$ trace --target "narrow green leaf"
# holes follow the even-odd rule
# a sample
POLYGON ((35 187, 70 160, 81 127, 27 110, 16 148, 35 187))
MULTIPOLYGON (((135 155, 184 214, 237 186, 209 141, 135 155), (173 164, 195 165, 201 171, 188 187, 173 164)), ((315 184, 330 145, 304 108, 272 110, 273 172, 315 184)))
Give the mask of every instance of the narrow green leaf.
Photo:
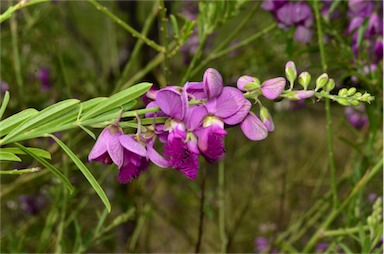
MULTIPOLYGON (((49 152, 38 148, 26 147, 26 149, 30 151, 30 152, 35 154, 35 155, 45 159, 51 159, 51 155, 49 152)), ((0 149, 4 152, 9 152, 15 154, 20 154, 24 155, 25 153, 20 148, 14 147, 8 147, 6 148, 5 148, 0 149)))
POLYGON ((3 151, 3 148, 1 152, 0 150, 0 161, 15 161, 20 162, 21 160, 18 156, 13 153, 9 152, 3 151))
MULTIPOLYGON (((82 126, 86 125, 88 126, 97 123, 102 123, 104 122, 104 125, 109 123, 105 123, 106 122, 113 122, 118 118, 120 114, 122 109, 120 108, 115 108, 104 113, 91 119, 86 120, 82 122, 80 122, 82 126)), ((134 100, 130 102, 123 105, 122 107, 124 111, 127 111, 135 106, 136 102, 136 100, 134 100)))
POLYGON ((93 188, 99 196, 109 212, 111 211, 111 206, 109 201, 105 193, 102 188, 87 168, 79 158, 59 139, 53 135, 46 135, 54 139, 59 145, 67 154, 80 170, 89 182, 93 188))
POLYGON ((107 99, 107 100, 93 108, 93 109, 83 115, 80 120, 82 121, 86 119, 88 119, 94 116, 99 115, 103 113, 118 107, 135 99, 147 92, 152 85, 151 83, 144 82, 131 87, 113 95, 107 99))
POLYGON ((22 132, 30 130, 35 127, 43 124, 51 120, 61 116, 67 112, 70 111, 79 104, 79 100, 75 99, 69 99, 54 104, 46 108, 41 111, 34 117, 25 122, 20 126, 9 133, 2 141, 3 142, 10 140, 14 137, 22 133, 22 132))
POLYGON ((1 121, 0 122, 0 136, 3 136, 9 133, 9 132, 17 127, 17 125, 21 124, 24 121, 32 117, 38 113, 37 109, 29 108, 25 110, 24 110, 5 119, 1 121))
POLYGON ((5 111, 9 101, 10 97, 10 95, 8 91, 6 91, 2 102, 1 104, 0 111, 0 121, 5 111))
POLYGON ((53 174, 61 180, 68 189, 71 194, 73 193, 74 189, 74 188, 67 178, 55 167, 44 159, 35 155, 34 153, 30 152, 27 148, 22 145, 18 143, 16 143, 14 144, 24 152, 32 157, 45 167, 50 170, 53 174))
POLYGON ((81 125, 78 126, 83 130, 90 136, 95 140, 96 140, 96 136, 92 131, 85 127, 81 125))

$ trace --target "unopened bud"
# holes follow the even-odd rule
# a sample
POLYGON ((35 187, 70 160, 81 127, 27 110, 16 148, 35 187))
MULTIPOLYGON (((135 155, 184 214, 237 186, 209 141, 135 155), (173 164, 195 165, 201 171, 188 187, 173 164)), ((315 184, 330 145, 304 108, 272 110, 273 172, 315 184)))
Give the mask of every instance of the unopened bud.
POLYGON ((325 86, 328 81, 329 78, 327 74, 325 73, 324 73, 318 77, 316 81, 316 86, 315 91, 317 91, 325 86))
POLYGON ((286 93, 286 97, 291 100, 293 101, 297 101, 298 100, 310 98, 314 96, 315 92, 311 90, 306 91, 302 90, 298 91, 291 91, 286 93))
POLYGON ((343 98, 339 98, 335 100, 341 105, 346 106, 350 106, 351 104, 347 99, 343 98))
POLYGON ((303 72, 299 75, 298 80, 299 84, 303 86, 304 90, 306 90, 311 80, 311 75, 307 72, 303 72))
POLYGON ((325 90, 328 92, 332 91, 335 87, 335 84, 334 79, 330 78, 325 86, 325 90))
POLYGON ((296 67, 294 63, 295 62, 290 61, 286 64, 285 69, 285 73, 287 78, 291 84, 291 86, 292 86, 297 76, 297 72, 296 67))
POLYGON ((343 97, 347 95, 348 90, 345 88, 343 88, 339 90, 338 94, 339 96, 343 96, 343 97))
POLYGON ((354 87, 350 87, 352 88, 349 88, 347 92, 347 96, 351 96, 355 94, 356 92, 356 88, 354 87))
POLYGON ((260 117, 262 121, 266 127, 269 132, 273 132, 275 128, 274 123, 270 114, 267 108, 265 107, 261 107, 260 112, 260 117))
POLYGON ((246 86, 253 83, 257 83, 258 80, 259 85, 260 87, 260 82, 259 80, 255 78, 250 76, 244 75, 239 78, 237 82, 237 88, 242 91, 251 91, 246 86))

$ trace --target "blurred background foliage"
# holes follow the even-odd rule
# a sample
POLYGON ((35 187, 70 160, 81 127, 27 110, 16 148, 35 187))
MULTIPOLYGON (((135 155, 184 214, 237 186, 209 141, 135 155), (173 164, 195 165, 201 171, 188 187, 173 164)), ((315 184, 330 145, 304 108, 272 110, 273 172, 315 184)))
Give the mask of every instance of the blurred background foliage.
MULTIPOLYGON (((81 174, 54 142, 40 138, 25 143, 30 146, 46 149, 52 154, 52 162, 69 178, 76 189, 72 196, 47 170, 29 174, 1 177, 1 252, 192 252, 196 249, 201 211, 204 215, 200 252, 217 252, 220 248, 218 225, 217 164, 202 163, 199 178, 193 183, 172 169, 160 169, 153 165, 138 180, 122 186, 116 180, 117 171, 115 167, 98 164, 86 164, 105 190, 112 205, 112 213, 106 213, 103 205, 81 174)), ((272 111, 276 129, 265 141, 251 142, 245 138, 239 129, 230 129, 226 139, 225 178, 225 201, 227 245, 227 252, 257 252, 257 237, 264 237, 274 246, 264 251, 276 250, 284 253, 300 251, 331 211, 330 182, 324 103, 307 102, 307 106, 297 109, 294 103, 280 102, 267 104, 272 111)), ((30 107, 41 109, 55 102, 69 98, 77 98, 83 101, 98 96, 109 96, 159 55, 154 48, 144 44, 125 74, 124 69, 138 40, 117 23, 86 1, 49 1, 21 9, 1 24, 1 81, 8 83, 11 98, 5 117, 30 107), (49 89, 43 90, 40 71, 45 68, 49 70, 49 89)), ((256 40, 209 62, 204 62, 247 16, 251 17, 225 48, 231 47, 261 31, 275 22, 271 14, 259 8, 260 2, 236 1, 225 2, 206 3, 206 9, 197 16, 197 28, 211 29, 201 53, 195 64, 201 69, 187 76, 187 80, 200 81, 206 67, 218 69, 227 85, 235 85, 240 75, 251 75, 263 80, 284 74, 284 64, 292 59, 300 71, 309 71, 314 77, 322 73, 317 41, 314 37, 308 45, 293 41, 293 29, 283 30, 276 27, 256 40), (212 15, 207 6, 218 9, 219 13, 212 15)), ((382 62, 373 75, 363 75, 356 85, 374 95, 376 100, 367 107, 369 124, 358 130, 348 123, 342 107, 335 104, 332 108, 335 159, 339 199, 343 200, 382 156, 382 62)), ((324 23, 328 72, 335 79, 338 88, 349 86, 350 78, 358 73, 363 64, 354 60, 350 46, 351 38, 343 35, 348 23, 346 16, 347 5, 342 2, 338 7, 343 15, 335 21, 324 23)), ((112 13, 138 31, 142 30, 146 21, 153 17, 147 37, 162 46, 158 8, 162 3, 155 1, 100 1, 112 13)), ((382 170, 352 199, 327 229, 352 228, 360 224, 366 225, 366 219, 372 212, 372 195, 382 196, 382 170)), ((155 84, 182 85, 189 65, 185 55, 179 49, 176 54, 166 60, 169 67, 167 75, 162 61, 135 82, 147 81, 155 84)), ((57 135, 85 162, 94 141, 85 133, 76 129, 57 135)), ((329 252, 337 252, 344 243, 353 252, 362 252, 361 235, 351 233, 332 237, 325 237, 317 241, 329 244, 329 252)), ((187 22, 186 10, 199 7, 198 2, 165 1, 166 17, 173 13, 180 27, 187 22)), ((27 168, 39 165, 26 156, 22 156, 23 163, 2 163, 2 169, 27 168)), ((173 28, 169 20, 167 24, 168 40, 172 42, 173 28)), ((1 2, 1 13, 16 2, 1 2)))

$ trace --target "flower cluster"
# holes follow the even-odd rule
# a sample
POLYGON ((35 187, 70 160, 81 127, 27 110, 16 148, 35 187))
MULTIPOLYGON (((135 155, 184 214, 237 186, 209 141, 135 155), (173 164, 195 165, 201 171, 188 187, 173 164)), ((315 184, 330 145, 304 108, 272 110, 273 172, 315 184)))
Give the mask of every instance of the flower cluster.
POLYGON ((347 30, 347 34, 352 34, 352 49, 355 56, 359 56, 359 46, 360 40, 359 36, 362 35, 369 49, 369 53, 374 56, 374 62, 378 62, 382 60, 383 56, 383 37, 382 39, 383 27, 382 3, 377 1, 357 0, 350 0, 348 4, 348 15, 350 18, 350 23, 347 30))
POLYGON ((265 0, 262 5, 263 9, 271 12, 278 23, 280 28, 287 29, 291 27, 295 27, 294 39, 303 43, 307 43, 311 40, 313 33, 312 27, 313 21, 313 15, 311 9, 306 2, 296 2, 285 0, 265 0))
POLYGON ((205 71, 202 82, 187 82, 183 87, 175 86, 168 86, 159 90, 152 88, 143 97, 143 102, 146 106, 145 113, 145 118, 152 119, 153 123, 143 129, 138 116, 138 128, 136 134, 124 134, 119 124, 120 119, 103 130, 89 155, 89 161, 97 161, 107 164, 115 163, 119 169, 118 179, 122 183, 126 183, 136 178, 147 169, 150 161, 162 168, 171 167, 182 173, 189 179, 194 180, 198 176, 200 154, 209 164, 224 158, 225 153, 224 138, 228 133, 224 127, 239 126, 246 137, 254 142, 265 139, 275 128, 270 112, 261 102, 262 98, 273 101, 279 98, 286 98, 293 101, 297 101, 313 97, 321 98, 325 97, 330 98, 342 105, 356 105, 361 101, 369 101, 374 98, 366 93, 362 94, 355 89, 344 91, 338 95, 328 94, 335 86, 333 79, 329 79, 327 74, 320 75, 316 80, 316 86, 314 90, 308 90, 308 86, 311 80, 310 74, 306 71, 297 76, 297 71, 294 63, 290 61, 286 64, 285 71, 286 78, 278 77, 266 80, 262 83, 255 77, 244 75, 237 80, 237 87, 225 86, 221 75, 217 70, 210 68, 205 71), (163 155, 159 154, 154 147, 157 140, 163 144, 163 155), (252 101, 260 107, 257 112, 251 111, 252 101), (294 89, 295 80, 305 89, 301 90, 294 89), (290 85, 285 91, 287 79, 290 85))

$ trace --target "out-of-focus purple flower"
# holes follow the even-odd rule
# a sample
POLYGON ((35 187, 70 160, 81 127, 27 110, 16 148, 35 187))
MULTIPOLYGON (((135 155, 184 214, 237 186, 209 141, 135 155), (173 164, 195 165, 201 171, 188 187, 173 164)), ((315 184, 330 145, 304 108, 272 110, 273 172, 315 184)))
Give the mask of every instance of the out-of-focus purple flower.
POLYGON ((370 193, 368 196, 368 200, 372 203, 374 203, 376 200, 378 196, 377 193, 370 193))
POLYGON ((267 239, 268 238, 262 237, 256 237, 255 242, 255 252, 258 253, 265 252, 269 247, 269 243, 267 239))
POLYGON ((119 138, 123 133, 122 129, 116 125, 110 125, 103 130, 97 140, 88 157, 89 162, 96 161, 106 164, 110 164, 113 162, 120 168, 122 167, 124 160, 124 151, 123 147, 120 143, 119 138))
POLYGON ((21 195, 19 198, 20 208, 26 213, 30 215, 35 215, 39 213, 45 206, 47 202, 47 201, 46 197, 42 194, 39 194, 35 196, 29 195, 21 195))
POLYGON ((39 69, 36 75, 37 75, 38 80, 39 79, 42 91, 47 92, 51 89, 52 85, 50 79, 50 71, 47 67, 43 67, 39 69))
POLYGON ((367 17, 372 13, 374 6, 374 5, 373 1, 361 0, 349 0, 348 4, 350 17, 351 16, 354 16, 367 17))
POLYGON ((362 104, 358 105, 360 106, 350 106, 345 108, 345 114, 349 123, 354 127, 358 129, 360 129, 368 125, 368 117, 365 111, 365 106, 362 104))
POLYGON ((374 50, 374 52, 376 59, 377 62, 381 61, 383 58, 383 40, 382 38, 378 38, 375 43, 374 50))
POLYGON ((311 40, 313 32, 311 28, 313 21, 313 15, 311 10, 307 3, 303 2, 277 1, 269 0, 263 1, 262 8, 271 12, 281 28, 286 29, 292 27, 296 27, 295 35, 294 36, 295 40, 299 41, 303 43, 307 43, 311 40))
POLYGON ((0 81, 0 92, 1 96, 4 96, 5 92, 9 90, 9 86, 8 83, 4 82, 5 81, 0 81))
POLYGON ((182 2, 181 11, 182 13, 185 18, 192 20, 196 20, 199 10, 198 2, 194 1, 191 1, 185 0, 182 2))
POLYGON ((328 248, 329 244, 324 242, 321 242, 317 244, 315 248, 315 252, 318 253, 322 253, 328 248))

